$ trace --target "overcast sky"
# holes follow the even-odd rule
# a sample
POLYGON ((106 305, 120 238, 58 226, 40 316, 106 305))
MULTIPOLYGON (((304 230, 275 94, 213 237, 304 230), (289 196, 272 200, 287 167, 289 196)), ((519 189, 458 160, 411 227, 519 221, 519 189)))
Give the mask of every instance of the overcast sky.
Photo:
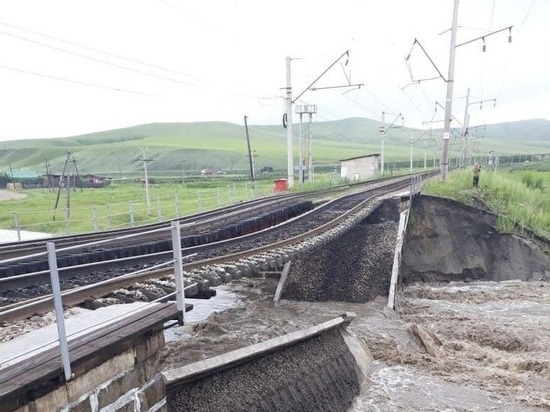
MULTIPOLYGON (((241 124, 246 114, 250 124, 279 124, 284 110, 283 95, 286 79, 286 56, 292 57, 292 89, 295 97, 348 49, 349 62, 342 58, 315 86, 319 88, 360 83, 364 86, 307 91, 299 102, 318 105, 317 122, 358 116, 379 119, 385 110, 387 122, 402 112, 407 127, 441 127, 443 111, 436 103, 444 105, 446 85, 442 78, 411 84, 411 79, 433 78, 438 75, 418 45, 411 49, 416 37, 443 75, 447 76, 453 0, 293 0, 194 0, 3 0, 0 5, 0 140, 61 137, 154 122, 226 121, 241 124)), ((453 115, 462 122, 467 88, 471 88, 471 102, 497 99, 495 107, 492 102, 469 105, 471 125, 534 118, 550 119, 550 29, 550 0, 460 0, 458 44, 513 24, 512 43, 508 43, 508 30, 485 39, 486 52, 482 52, 482 40, 457 47, 453 115)))

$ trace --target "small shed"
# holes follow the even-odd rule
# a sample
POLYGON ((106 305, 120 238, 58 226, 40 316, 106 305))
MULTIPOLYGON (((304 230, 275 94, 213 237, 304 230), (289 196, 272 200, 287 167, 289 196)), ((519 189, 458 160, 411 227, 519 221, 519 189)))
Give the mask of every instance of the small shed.
POLYGON ((279 178, 281 179, 276 179, 274 180, 274 184, 273 191, 275 192, 280 191, 284 191, 288 190, 288 180, 285 178, 279 178))
POLYGON ((361 180, 377 175, 380 155, 375 153, 373 154, 340 160, 341 168, 341 177, 350 180, 361 180))
POLYGON ((89 174, 86 175, 81 178, 87 187, 98 188, 104 187, 109 185, 111 180, 111 179, 107 177, 89 174))

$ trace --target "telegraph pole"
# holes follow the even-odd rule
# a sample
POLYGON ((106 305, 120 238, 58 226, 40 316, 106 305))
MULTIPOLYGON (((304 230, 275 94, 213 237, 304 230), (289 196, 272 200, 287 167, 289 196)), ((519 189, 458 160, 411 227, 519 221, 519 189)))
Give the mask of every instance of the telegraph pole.
POLYGON ((298 105, 294 108, 296 109, 296 113, 300 115, 300 138, 299 143, 300 147, 299 154, 299 182, 301 186, 305 180, 304 175, 304 165, 305 161, 303 153, 303 114, 309 114, 308 121, 307 133, 308 145, 307 153, 308 165, 307 169, 308 171, 308 180, 310 183, 313 179, 312 141, 311 127, 312 119, 312 115, 318 111, 316 105, 298 105))
POLYGON ((303 154, 303 113, 298 110, 300 110, 300 106, 296 106, 296 110, 298 114, 299 112, 300 117, 299 140, 299 156, 298 177, 299 185, 302 186, 304 182, 304 170, 303 163, 304 165, 303 154))
POLYGON ((410 140, 410 173, 413 173, 413 138, 412 133, 411 131, 410 140))
POLYGON ((462 167, 469 162, 468 149, 468 137, 469 133, 468 131, 470 115, 469 116, 468 110, 469 106, 475 104, 480 104, 480 110, 482 107, 483 103, 492 101, 494 106, 496 105, 496 99, 487 99, 471 102, 470 101, 470 90, 468 87, 467 92, 465 110, 463 126, 462 139, 461 151, 460 156, 460 167, 462 167))
POLYGON ((244 120, 246 135, 248 151, 251 179, 253 184, 254 190, 254 194, 256 197, 257 193, 257 187, 256 180, 254 163, 253 154, 251 149, 250 140, 247 121, 247 117, 245 114, 244 119, 244 120))
POLYGON ((308 130, 308 182, 313 182, 313 165, 312 144, 312 130, 311 132, 312 119, 313 113, 317 112, 316 111, 316 107, 317 106, 313 105, 315 112, 309 112, 308 115, 309 115, 308 130))
POLYGON ((465 111, 463 125, 462 142, 461 146, 460 161, 460 167, 464 167, 465 163, 467 143, 468 127, 469 119, 468 110, 470 95, 470 88, 468 88, 467 91, 465 107, 465 111))
POLYGON ((392 114, 383 112, 382 113, 381 123, 378 129, 380 134, 381 142, 381 168, 380 170, 381 176, 384 172, 384 142, 385 134, 389 132, 393 128, 399 128, 403 127, 404 123, 404 116, 400 113, 396 116, 390 125, 386 129, 385 124, 385 114, 392 114), (398 119, 401 119, 401 126, 394 126, 398 119))
POLYGON ((424 143, 424 169, 426 172, 427 168, 427 140, 425 140, 424 143))
POLYGON ((384 146, 385 128, 384 123, 385 117, 385 113, 383 110, 381 118, 381 123, 378 130, 380 135, 381 143, 381 157, 380 170, 380 174, 383 175, 384 173, 384 146))
POLYGON ((443 145, 442 150, 441 173, 441 180, 446 181, 448 172, 449 154, 450 125, 452 113, 452 105, 454 81, 454 76, 456 48, 456 37, 458 21, 458 12, 459 0, 454 0, 453 17, 451 31, 451 36, 449 62, 447 82, 447 87, 445 107, 444 130, 443 129, 442 141, 443 145))
POLYGON ((142 150, 142 158, 139 160, 143 161, 145 185, 146 202, 148 215, 150 214, 151 210, 150 198, 149 193, 149 187, 148 176, 147 163, 154 160, 145 157, 145 150, 142 150))
MULTIPOLYGON (((287 166, 288 180, 287 180, 289 188, 293 186, 294 182, 293 148, 292 113, 292 107, 293 103, 300 99, 303 94, 310 90, 330 89, 346 87, 355 87, 360 88, 363 84, 351 84, 348 78, 348 84, 337 86, 331 86, 318 88, 314 88, 315 83, 320 79, 335 65, 345 56, 349 57, 349 50, 347 50, 334 61, 294 99, 292 98, 291 75, 291 58, 286 56, 286 82, 285 105, 285 113, 283 119, 283 126, 286 127, 287 145, 287 166)), ((344 64, 347 65, 348 61, 344 64)))
POLYGON ((293 187, 294 183, 293 149, 292 110, 292 99, 291 76, 291 58, 286 56, 286 83, 285 106, 285 110, 287 146, 287 182, 289 188, 293 187))
POLYGON ((454 81, 454 76, 456 48, 479 40, 483 41, 482 51, 486 52, 485 38, 501 32, 509 31, 508 42, 511 43, 512 39, 511 31, 513 26, 506 27, 456 45, 456 35, 458 23, 458 12, 459 0, 454 0, 453 15, 451 30, 451 37, 448 72, 447 83, 447 89, 445 107, 444 129, 442 139, 443 145, 441 163, 441 178, 444 182, 447 176, 449 163, 449 153, 450 125, 452 114, 452 104, 454 81))

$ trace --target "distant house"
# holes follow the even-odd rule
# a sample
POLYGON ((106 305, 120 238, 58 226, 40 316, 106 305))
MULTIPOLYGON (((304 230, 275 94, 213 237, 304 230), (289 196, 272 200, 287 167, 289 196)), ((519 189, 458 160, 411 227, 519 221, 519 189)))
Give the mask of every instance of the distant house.
POLYGON ((350 180, 362 180, 376 175, 378 171, 378 167, 380 155, 378 154, 372 154, 368 155, 345 159, 340 160, 341 166, 341 177, 350 180))
POLYGON ((44 187, 47 188, 54 188, 59 186, 60 179, 61 175, 55 174, 45 174, 47 175, 43 175, 44 181, 44 187))
POLYGON ((12 179, 17 181, 28 180, 35 180, 39 179, 39 175, 34 171, 30 170, 14 170, 9 172, 8 173, 8 174, 12 179))
POLYGON ((7 181, 6 185, 7 189, 16 190, 24 188, 31 188, 38 187, 41 181, 41 177, 34 171, 30 170, 11 170, 6 173, 6 177, 7 181))
POLYGON ((210 167, 211 168, 206 168, 201 170, 201 175, 204 176, 215 176, 219 174, 223 174, 220 170, 216 168, 210 167))
POLYGON ((84 187, 92 187, 96 188, 108 186, 110 184, 111 180, 110 178, 102 176, 88 174, 81 177, 82 182, 84 187))
MULTIPOLYGON (((70 177, 70 187, 89 187, 98 188, 107 186, 111 183, 111 179, 107 177, 88 174, 79 177, 79 182, 77 182, 74 175, 70 175, 69 177, 65 176, 63 186, 66 187, 66 180, 70 177)), ((61 178, 61 174, 49 174, 43 176, 44 180, 44 187, 55 188, 59 187, 61 178)))

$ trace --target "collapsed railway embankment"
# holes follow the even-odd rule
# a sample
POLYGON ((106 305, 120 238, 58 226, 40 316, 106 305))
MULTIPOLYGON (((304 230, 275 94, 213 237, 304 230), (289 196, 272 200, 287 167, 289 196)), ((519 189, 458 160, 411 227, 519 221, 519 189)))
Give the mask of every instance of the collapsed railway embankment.
MULTIPOLYGON (((152 402, 143 402, 143 391, 131 382, 120 390, 123 396, 117 405, 144 411, 291 410, 340 411, 387 410, 388 403, 412 410, 422 407, 426 410, 464 409, 477 404, 490 408, 512 402, 513 406, 543 405, 545 401, 541 394, 549 372, 548 363, 536 357, 543 352, 545 341, 531 343, 515 339, 507 346, 501 343, 503 330, 496 328, 491 336, 485 337, 488 328, 479 326, 476 336, 466 331, 460 338, 449 334, 459 329, 452 324, 457 318, 455 311, 443 322, 446 328, 432 332, 420 323, 422 314, 443 319, 436 305, 426 304, 424 289, 417 294, 422 297, 416 307, 405 301, 401 313, 419 324, 412 328, 385 304, 391 273, 400 210, 409 205, 401 199, 387 199, 345 230, 294 255, 281 303, 273 302, 274 281, 263 291, 255 291, 262 281, 249 278, 237 282, 254 298, 222 313, 215 313, 203 322, 182 327, 179 339, 169 342, 155 361, 154 388, 160 387, 159 369, 163 370, 164 384, 152 402), (345 328, 331 328, 295 341, 288 337, 309 329, 345 312, 358 314, 345 328), (228 356, 225 364, 222 357, 240 348, 245 350, 273 339, 279 339, 270 351, 247 358, 228 356), (183 367, 192 368, 220 355, 222 361, 196 379, 176 372, 183 367), (511 398, 506 393, 521 392, 531 382, 529 399, 511 398), (502 372, 485 368, 497 354, 502 372), (451 374, 462 364, 468 365, 460 376, 451 374), (479 389, 466 388, 472 382, 479 384, 479 389), (431 409, 425 407, 426 398, 431 398, 431 409), (391 387, 399 381, 403 388, 391 387), (502 382, 495 380, 494 376, 502 376, 502 382)), ((517 235, 499 234, 495 228, 496 218, 442 199, 421 197, 414 202, 403 255, 402 278, 407 282, 438 280, 505 280, 510 278, 495 272, 502 269, 491 260, 506 255, 507 245, 514 244, 513 260, 524 263, 520 279, 546 278, 550 267, 545 246, 517 235), (500 255, 490 248, 494 245, 505 248, 500 255)), ((99 410, 94 388, 85 401, 92 411, 99 410)), ((549 336, 549 328, 540 322, 539 336, 549 336)), ((529 308, 531 316, 544 305, 544 297, 535 309, 529 308)), ((147 380, 139 383, 146 389, 154 386, 147 380)), ((483 317, 471 321, 471 325, 481 324, 483 317)), ((488 295, 484 289, 477 300, 488 295)), ((462 323, 471 315, 460 317, 462 323)))
POLYGON ((445 282, 471 280, 499 281, 515 279, 524 280, 543 280, 550 281, 550 242, 542 239, 529 238, 512 233, 500 233, 497 229, 497 215, 448 199, 430 196, 419 196, 413 204, 405 241, 401 269, 402 278, 405 283, 420 281, 428 282, 437 281, 445 282))
POLYGON ((379 295, 385 297, 388 293, 398 227, 400 209, 406 207, 407 203, 402 203, 399 198, 391 198, 382 202, 365 218, 330 241, 309 250, 293 263, 282 295, 283 299, 302 301, 336 301, 360 303, 375 299, 379 295))
MULTIPOLYGON (((399 367, 385 366, 376 359, 391 363, 413 362, 420 371, 423 363, 439 365, 443 371, 447 353, 462 345, 481 345, 485 343, 467 343, 439 342, 435 333, 425 333, 427 327, 406 325, 390 308, 383 308, 389 286, 400 210, 407 205, 396 198, 385 201, 368 216, 336 237, 309 249, 293 260, 280 305, 271 302, 269 297, 254 301, 249 307, 235 309, 225 314, 214 314, 206 321, 194 327, 186 339, 169 343, 163 354, 164 368, 173 368, 268 338, 292 332, 341 308, 357 310, 360 314, 342 334, 349 334, 365 345, 360 349, 364 355, 357 362, 360 370, 374 370, 372 379, 361 375, 357 369, 341 364, 337 375, 348 382, 361 382, 361 390, 353 404, 332 385, 320 385, 315 382, 326 358, 327 366, 333 361, 333 352, 349 360, 350 349, 344 340, 333 338, 329 346, 321 345, 310 351, 305 342, 297 344, 294 350, 275 355, 268 355, 260 362, 244 363, 225 376, 254 376, 262 382, 285 382, 280 391, 265 391, 265 385, 255 385, 248 379, 231 379, 232 392, 238 395, 237 410, 362 410, 362 406, 379 405, 378 391, 384 391, 386 400, 393 390, 379 387, 383 375, 399 373, 399 367), (305 394, 322 401, 305 406, 301 401, 305 394), (430 337, 436 343, 438 353, 428 347, 430 337), (286 372, 296 365, 303 365, 290 373, 286 372)), ((414 202, 404 248, 401 275, 406 282, 423 281, 452 281, 528 279, 548 276, 549 262, 545 249, 534 241, 517 235, 497 232, 495 215, 443 199, 420 196, 414 202)), ((219 376, 212 374, 201 379, 199 386, 174 385, 168 388, 168 409, 175 411, 191 400, 195 410, 223 410, 223 402, 214 407, 210 396, 201 397, 202 388, 219 386, 219 376)), ((443 400, 434 400, 435 408, 468 404, 462 397, 466 392, 474 404, 490 392, 455 385, 407 369, 406 374, 418 373, 418 391, 425 391, 422 379, 431 379, 431 390, 447 391, 443 400)), ((483 376, 483 365, 476 365, 476 374, 483 376)), ((418 406, 423 402, 421 398, 409 401, 418 406)), ((518 382, 531 379, 520 375, 518 382)), ((491 390, 500 390, 496 382, 491 390)), ((539 394, 534 390, 534 400, 539 394)))
MULTIPOLYGON (((347 411, 359 391, 372 357, 363 342, 342 329, 325 332, 248 361, 220 371, 211 371, 195 381, 182 374, 181 381, 172 377, 167 387, 168 411, 280 411, 347 411)), ((387 293, 389 287, 400 211, 409 203, 393 197, 380 202, 367 216, 329 240, 320 242, 305 250, 294 258, 282 294, 283 299, 292 301, 365 303, 387 293)), ((218 356, 246 342, 254 342, 255 337, 225 335, 229 325, 217 322, 215 314, 195 329, 199 335, 219 335, 213 340, 204 340, 207 357, 218 356)), ((199 350, 192 340, 172 341, 164 352, 164 363, 169 366, 167 376, 178 376, 177 370, 180 365, 191 364, 190 370, 201 369, 205 352, 199 350)), ((279 335, 288 336, 300 329, 299 323, 280 325, 274 317, 266 326, 268 336, 279 335)), ((256 324, 256 319, 251 318, 242 326, 247 330, 256 324)), ((228 356, 228 361, 234 361, 233 356, 228 356)))

